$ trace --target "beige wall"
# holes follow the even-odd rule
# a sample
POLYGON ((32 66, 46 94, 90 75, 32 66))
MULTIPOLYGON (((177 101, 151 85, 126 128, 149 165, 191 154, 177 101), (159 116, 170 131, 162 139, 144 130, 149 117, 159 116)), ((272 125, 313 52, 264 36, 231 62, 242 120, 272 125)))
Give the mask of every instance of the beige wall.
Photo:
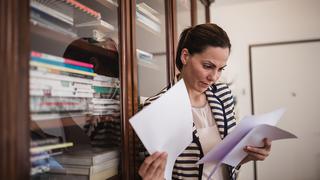
MULTIPOLYGON (((227 69, 224 73, 224 79, 235 82, 232 88, 238 99, 238 104, 237 108, 240 118, 251 112, 250 93, 249 70, 249 45, 253 44, 308 39, 320 38, 320 0, 281 0, 247 1, 241 0, 242 4, 238 1, 233 1, 233 3, 222 3, 222 0, 217 0, 211 7, 211 21, 217 23, 225 29, 231 38, 232 46, 232 50, 227 69)), ((242 169, 241 179, 246 180, 253 179, 252 174, 252 168, 250 164, 244 166, 242 169)))

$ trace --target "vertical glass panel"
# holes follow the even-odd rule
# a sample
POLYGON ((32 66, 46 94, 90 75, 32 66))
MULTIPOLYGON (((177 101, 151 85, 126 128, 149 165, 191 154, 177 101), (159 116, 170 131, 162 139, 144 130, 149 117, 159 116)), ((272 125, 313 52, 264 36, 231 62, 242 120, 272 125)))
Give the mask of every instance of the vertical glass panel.
POLYGON ((197 0, 197 24, 201 24, 206 23, 205 10, 205 5, 200 1, 202 0, 197 0))
POLYGON ((30 156, 31 165, 30 174, 32 179, 89 179, 108 179, 112 177, 118 177, 119 172, 121 135, 119 64, 118 44, 119 40, 118 23, 118 0, 30 0, 30 24, 31 42, 30 63, 30 111, 31 125, 30 129, 31 143, 30 156))
POLYGON ((165 4, 164 0, 137 0, 136 3, 136 49, 138 68, 138 91, 140 96, 142 100, 147 97, 154 95, 167 85, 167 81, 166 50, 166 42, 165 19, 165 4))
POLYGON ((177 0, 177 33, 178 37, 184 29, 191 26, 191 7, 190 0, 177 0))

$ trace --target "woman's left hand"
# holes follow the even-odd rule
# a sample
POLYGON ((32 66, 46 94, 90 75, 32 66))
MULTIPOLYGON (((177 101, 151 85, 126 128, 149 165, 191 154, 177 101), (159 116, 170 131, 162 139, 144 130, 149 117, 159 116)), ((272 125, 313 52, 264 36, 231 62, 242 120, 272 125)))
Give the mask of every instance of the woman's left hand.
POLYGON ((264 146, 260 147, 245 146, 244 151, 248 153, 247 157, 245 159, 244 158, 240 164, 244 164, 245 163, 253 160, 256 161, 262 161, 266 159, 269 155, 271 148, 271 141, 266 138, 263 139, 264 146))

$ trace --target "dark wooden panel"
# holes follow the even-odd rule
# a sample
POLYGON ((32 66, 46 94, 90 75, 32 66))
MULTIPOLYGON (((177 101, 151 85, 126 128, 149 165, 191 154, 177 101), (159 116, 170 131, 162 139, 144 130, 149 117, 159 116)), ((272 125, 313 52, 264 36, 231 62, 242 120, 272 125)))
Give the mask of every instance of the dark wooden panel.
POLYGON ((210 8, 211 2, 207 1, 207 3, 205 3, 205 9, 206 23, 210 23, 210 8))
POLYGON ((120 72, 121 90, 121 98, 122 106, 121 104, 122 126, 122 152, 121 179, 128 180, 133 179, 134 175, 134 148, 133 131, 129 123, 129 119, 134 113, 136 106, 136 111, 138 106, 137 95, 137 66, 134 62, 135 58, 135 51, 132 50, 135 49, 133 44, 134 40, 133 38, 135 26, 135 1, 127 0, 121 0, 120 3, 120 54, 120 72))
POLYGON ((174 82, 175 76, 175 53, 176 35, 176 25, 174 24, 176 21, 176 14, 174 11, 175 7, 176 9, 176 4, 174 0, 166 0, 165 3, 165 8, 166 14, 165 20, 166 26, 166 48, 167 54, 166 52, 167 62, 167 83, 169 84, 174 82))
POLYGON ((191 26, 195 26, 197 23, 197 0, 190 0, 191 2, 191 26))
POLYGON ((30 41, 29 40, 29 15, 28 11, 29 5, 29 0, 1 0, 0 5, 0 73, 0 82, 1 86, 0 91, 0 148, 0 157, 1 161, 0 174, 0 179, 29 179, 29 123, 29 103, 28 94, 29 90, 28 83, 28 62, 30 41))

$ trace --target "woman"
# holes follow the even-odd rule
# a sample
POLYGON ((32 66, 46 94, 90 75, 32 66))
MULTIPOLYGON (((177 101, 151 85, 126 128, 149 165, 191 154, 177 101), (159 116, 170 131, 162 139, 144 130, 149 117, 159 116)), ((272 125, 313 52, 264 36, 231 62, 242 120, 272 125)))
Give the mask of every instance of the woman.
MULTIPOLYGON (((189 96, 192 107, 194 125, 193 136, 193 141, 177 159, 173 168, 172 179, 207 179, 215 164, 208 164, 200 165, 194 164, 199 160, 212 148, 231 132, 235 126, 234 107, 233 97, 227 85, 218 81, 223 70, 226 66, 230 51, 231 45, 228 36, 224 30, 215 24, 203 24, 185 29, 181 34, 178 46, 176 60, 176 66, 181 72, 180 77, 184 80, 189 96)), ((139 169, 139 175, 144 179, 164 179, 164 171, 166 162, 167 154, 165 153, 156 152, 145 159, 139 169)), ((264 160, 269 154, 271 147, 271 143, 268 139, 263 139, 264 147, 253 147, 247 146, 243 149, 249 154, 240 164, 240 165, 252 160, 264 160)), ((211 179, 218 180, 236 179, 236 172, 239 167, 221 166, 211 179)), ((167 88, 154 97, 149 98, 147 104, 161 96, 168 88, 167 88)))

